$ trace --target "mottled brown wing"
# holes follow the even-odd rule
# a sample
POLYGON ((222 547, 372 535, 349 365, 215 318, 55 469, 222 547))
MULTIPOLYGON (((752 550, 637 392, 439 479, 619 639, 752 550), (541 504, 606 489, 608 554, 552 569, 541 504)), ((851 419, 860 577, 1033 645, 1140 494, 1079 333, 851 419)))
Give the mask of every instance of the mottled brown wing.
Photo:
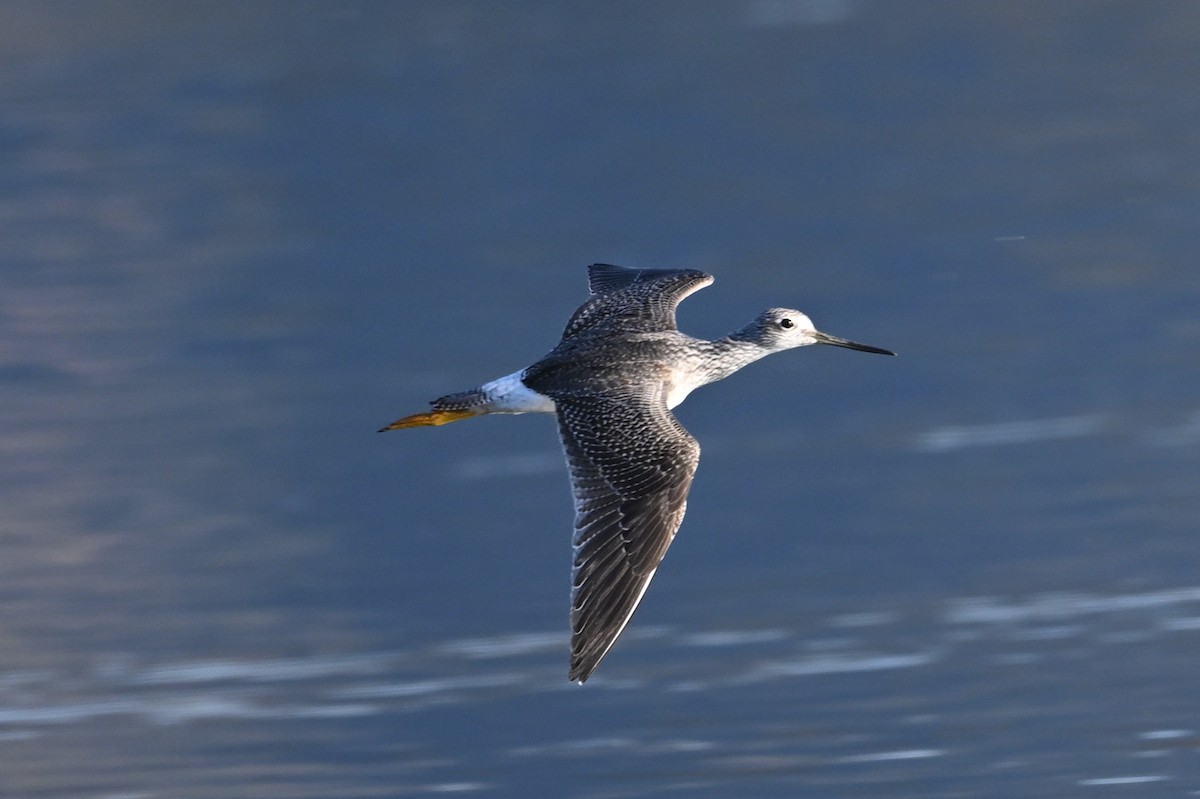
POLYGON ((603 329, 650 332, 676 329, 675 310, 680 301, 692 293, 712 283, 714 277, 701 271, 689 269, 674 270, 668 269, 646 270, 632 269, 605 264, 594 264, 589 267, 589 288, 593 296, 573 314, 564 331, 563 338, 568 339, 582 332, 603 329))
POLYGON ((678 422, 659 397, 643 399, 626 397, 567 398, 557 402, 557 417, 570 472, 576 511, 575 521, 571 619, 572 634, 569 679, 581 682, 586 680, 622 632, 639 603, 684 517, 687 495, 699 460, 700 446, 678 422))

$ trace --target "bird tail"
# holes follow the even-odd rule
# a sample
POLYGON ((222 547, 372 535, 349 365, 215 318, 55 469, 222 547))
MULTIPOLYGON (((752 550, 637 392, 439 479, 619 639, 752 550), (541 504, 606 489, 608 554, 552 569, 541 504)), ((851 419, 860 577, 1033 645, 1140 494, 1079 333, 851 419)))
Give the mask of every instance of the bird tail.
POLYGON ((485 413, 489 399, 485 392, 478 388, 468 391, 447 395, 431 401, 432 411, 414 414, 399 419, 382 428, 378 432, 421 426, 438 426, 485 413))
POLYGON ((438 426, 477 415, 481 412, 477 410, 433 410, 435 411, 414 414, 399 419, 381 428, 377 432, 384 432, 399 429, 422 426, 438 426))

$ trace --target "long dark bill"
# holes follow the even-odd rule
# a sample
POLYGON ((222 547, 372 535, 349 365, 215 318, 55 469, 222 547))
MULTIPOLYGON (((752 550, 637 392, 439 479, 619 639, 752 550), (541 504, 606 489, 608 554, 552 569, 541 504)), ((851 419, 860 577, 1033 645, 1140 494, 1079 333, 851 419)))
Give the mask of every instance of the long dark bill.
POLYGON ((818 343, 841 347, 859 351, 890 356, 895 356, 894 352, 884 349, 856 342, 830 335, 817 331, 812 334, 818 343))

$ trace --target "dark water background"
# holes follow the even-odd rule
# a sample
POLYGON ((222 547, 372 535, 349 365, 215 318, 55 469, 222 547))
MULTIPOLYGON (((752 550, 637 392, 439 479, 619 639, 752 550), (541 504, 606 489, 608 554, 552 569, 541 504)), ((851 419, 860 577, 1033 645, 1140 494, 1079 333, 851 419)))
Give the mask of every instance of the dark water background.
POLYGON ((1200 4, 1188 2, 910 2, 822 0, 667 3, 437 3, 2 3, 0 20, 0 796, 117 799, 305 799, 460 794, 494 797, 1179 797, 1200 795, 1200 374, 1200 4), (552 419, 524 416, 377 436, 375 428, 439 395, 518 369, 546 351, 585 292, 584 265, 593 261, 709 269, 719 282, 682 306, 681 327, 695 335, 723 335, 772 304, 803 308, 826 331, 900 351, 896 360, 820 348, 776 356, 693 396, 677 413, 705 448, 685 525, 628 633, 585 688, 565 682, 570 503, 552 419))

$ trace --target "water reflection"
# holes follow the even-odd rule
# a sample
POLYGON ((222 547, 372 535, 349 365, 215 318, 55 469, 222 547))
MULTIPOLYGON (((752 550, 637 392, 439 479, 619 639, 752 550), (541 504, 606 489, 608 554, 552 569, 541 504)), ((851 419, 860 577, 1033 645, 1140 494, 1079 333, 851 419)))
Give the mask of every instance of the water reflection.
POLYGON ((1185 4, 922 5, 760 0, 712 4, 699 16, 652 3, 620 15, 588 5, 437 3, 310 5, 4 4, 0 40, 11 62, 0 78, 0 238, 5 244, 0 297, 0 792, 6 796, 327 797, 484 793, 505 796, 1045 796, 1125 790, 1196 793, 1197 517, 1197 308, 1193 81, 1200 8, 1185 4), (494 377, 546 352, 583 290, 583 265, 596 260, 708 268, 723 290, 689 300, 680 322, 698 335, 720 335, 759 307, 792 304, 904 353, 888 373, 815 353, 761 365, 679 409, 706 450, 689 519, 635 627, 585 690, 565 682, 569 499, 552 423, 522 418, 382 442, 374 429, 446 387, 494 377))
MULTIPOLYGON (((1097 681, 1092 690, 1109 691, 1134 678, 1155 648, 1197 655, 1196 625, 1178 623, 1200 617, 1200 586, 1137 594, 954 599, 935 609, 913 604, 833 616, 816 625, 817 635, 784 629, 728 631, 637 629, 635 648, 669 653, 669 659, 618 672, 599 673, 586 689, 567 684, 561 674, 565 634, 535 633, 452 640, 400 651, 270 659, 259 658, 146 663, 129 656, 96 662, 80 674, 57 669, 9 671, 0 676, 0 742, 11 744, 42 740, 55 745, 73 729, 98 723, 138 740, 165 726, 189 725, 197 743, 248 725, 284 721, 312 727, 369 718, 385 721, 384 727, 431 724, 455 706, 472 716, 512 705, 561 705, 563 695, 648 696, 691 695, 685 735, 663 736, 629 732, 618 719, 579 726, 578 736, 550 742, 531 730, 514 730, 512 740, 487 758, 507 760, 520 769, 558 760, 573 769, 592 769, 614 757, 671 758, 702 775, 709 786, 736 784, 741 773, 826 775, 848 765, 889 764, 887 782, 929 779, 972 763, 971 747, 939 730, 972 726, 991 716, 1015 713, 1036 727, 1056 728, 1083 712, 1072 695, 1047 693, 1049 674, 1087 662, 1104 663, 1102 670, 1080 678, 1097 681), (800 761, 773 726, 749 716, 718 732, 709 716, 727 695, 745 701, 761 693, 764 682, 774 686, 767 695, 809 694, 810 734, 819 738, 800 761), (842 693, 889 702, 879 684, 921 686, 923 712, 907 701, 876 718, 853 716, 831 726, 826 714, 843 704, 842 693), (1028 679, 1027 695, 1043 694, 1038 707, 1024 706, 1016 696, 989 704, 963 703, 962 692, 1028 679)), ((1157 772, 1133 776, 1080 777, 1080 786, 1178 780, 1180 764, 1165 757, 1193 749, 1197 735, 1190 727, 1142 729, 1120 746, 1131 755, 1158 753, 1157 772)), ((440 758, 415 771, 434 785, 459 785, 459 790, 495 788, 488 782, 444 783, 440 758)))

